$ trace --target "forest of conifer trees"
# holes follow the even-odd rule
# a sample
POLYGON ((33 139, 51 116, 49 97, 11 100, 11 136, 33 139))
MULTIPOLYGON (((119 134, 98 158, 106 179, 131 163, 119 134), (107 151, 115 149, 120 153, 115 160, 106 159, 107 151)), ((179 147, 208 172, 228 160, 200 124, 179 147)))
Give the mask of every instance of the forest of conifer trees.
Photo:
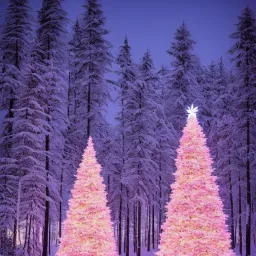
POLYGON ((236 248, 238 255, 250 255, 256 244, 256 55, 256 13, 247 6, 242 10, 231 35, 233 46, 228 50, 232 68, 226 68, 224 59, 218 56, 207 66, 201 65, 199 56, 194 52, 195 39, 189 29, 189 25, 181 20, 168 49, 158 49, 166 52, 170 59, 170 65, 156 69, 149 49, 142 53, 140 63, 134 62, 128 34, 124 39, 116 57, 112 52, 112 44, 107 40, 108 30, 103 10, 98 0, 87 0, 73 26, 72 35, 66 29, 70 22, 60 0, 43 0, 38 15, 34 19, 29 0, 9 0, 0 40, 0 106, 3 117, 0 128, 0 255, 7 256, 19 255, 40 256, 53 255, 52 248, 58 245, 62 232, 61 224, 66 216, 67 204, 74 181, 76 172, 89 137, 92 136, 107 190, 108 205, 111 210, 118 253, 128 256, 135 252, 137 256, 142 255, 142 248, 151 251, 158 247, 162 224, 165 219, 165 207, 170 195, 170 185, 174 179, 176 152, 186 119, 186 108, 192 104, 199 107, 198 119, 204 130, 213 161, 214 173, 216 175, 232 241, 232 248, 236 248), (106 111, 114 89, 117 95, 114 99, 117 111, 116 126, 106 120, 106 111), (114 73, 114 79, 106 79, 109 72, 114 73))

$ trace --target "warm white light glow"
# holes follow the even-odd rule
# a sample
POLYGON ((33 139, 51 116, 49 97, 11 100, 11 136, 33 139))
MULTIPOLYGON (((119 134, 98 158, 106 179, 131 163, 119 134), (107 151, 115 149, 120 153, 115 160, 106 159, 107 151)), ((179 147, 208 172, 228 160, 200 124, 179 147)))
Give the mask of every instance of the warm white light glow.
POLYGON ((189 115, 188 114, 188 118, 192 117, 196 117, 196 113, 198 112, 198 107, 194 107, 192 103, 191 107, 188 108, 187 111, 189 115))

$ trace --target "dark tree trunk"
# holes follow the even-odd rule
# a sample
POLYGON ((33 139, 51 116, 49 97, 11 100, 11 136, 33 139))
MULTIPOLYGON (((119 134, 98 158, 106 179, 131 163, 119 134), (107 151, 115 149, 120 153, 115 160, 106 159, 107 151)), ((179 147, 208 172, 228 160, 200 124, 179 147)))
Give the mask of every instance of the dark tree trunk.
POLYGON ((134 249, 134 253, 138 252, 137 251, 137 207, 138 206, 134 205, 134 209, 133 216, 134 216, 133 235, 134 249))
POLYGON ((161 231, 162 217, 162 208, 160 204, 159 214, 158 229, 158 244, 160 244, 160 237, 161 231))
MULTIPOLYGON (((12 89, 11 88, 10 95, 9 110, 8 116, 11 120, 14 116, 13 110, 14 104, 14 93, 12 89)), ((10 121, 8 128, 9 135, 10 137, 12 136, 13 126, 12 121, 10 121)), ((8 145, 10 149, 11 145, 12 144, 8 145)))
MULTIPOLYGON (((122 198, 120 195, 119 208, 119 225, 118 232, 119 230, 118 237, 119 235, 118 240, 118 251, 120 256, 122 253, 122 198)), ((121 186, 121 192, 122 190, 122 184, 121 186)))
POLYGON ((152 246, 154 250, 155 248, 155 208, 153 204, 152 209, 152 246))
POLYGON ((16 245, 17 235, 17 220, 15 220, 14 224, 13 239, 13 247, 15 250, 16 245))
POLYGON ((51 222, 49 217, 49 239, 48 243, 49 247, 48 245, 49 252, 49 255, 51 255, 51 222))
POLYGON ((242 239, 242 215, 241 217, 242 213, 242 205, 241 190, 241 186, 240 181, 241 183, 240 175, 239 173, 239 252, 241 256, 242 254, 242 248, 243 244, 242 239))
POLYGON ((36 241, 37 241, 36 238, 37 240, 35 228, 36 222, 35 224, 35 219, 33 216, 33 223, 32 228, 33 226, 33 232, 32 230, 33 234, 32 232, 33 236, 33 241, 32 239, 33 243, 33 252, 36 251, 36 244, 37 246, 36 241))
POLYGON ((142 202, 138 201, 138 241, 137 256, 141 256, 141 203, 142 202))
POLYGON ((126 253, 126 256, 129 256, 129 251, 130 241, 129 237, 130 239, 129 235, 130 237, 130 219, 129 204, 129 194, 127 189, 127 209, 126 224, 126 251, 125 249, 126 253))
MULTIPOLYGON (((47 199, 45 203, 45 210, 44 227, 43 244, 43 251, 42 256, 47 256, 48 254, 48 244, 49 226, 49 200, 47 199)), ((48 183, 49 176, 49 157, 50 156, 46 155, 46 167, 45 165, 46 171, 46 179, 48 183)), ((49 135, 46 135, 45 149, 47 154, 49 153, 49 135)), ((47 184, 46 187, 46 196, 49 197, 49 189, 47 184)))
POLYGON ((237 221, 234 221, 234 226, 235 238, 235 242, 234 243, 236 247, 237 241, 237 234, 236 236, 237 232, 237 221))
POLYGON ((126 228, 125 226, 124 234, 123 247, 123 253, 126 253, 126 241, 127 243, 126 236, 126 228))
MULTIPOLYGON (((122 97, 121 101, 122 121, 122 169, 120 173, 121 190, 120 191, 120 200, 119 223, 119 254, 121 254, 122 250, 121 246, 122 242, 122 227, 121 223, 122 219, 122 195, 123 187, 121 179, 122 175, 122 171, 124 167, 125 163, 125 143, 124 126, 124 104, 123 95, 124 93, 123 88, 123 84, 122 86, 122 97)), ((124 238, 124 241, 126 241, 126 238, 124 238)), ((125 244, 124 247, 124 252, 126 248, 125 249, 125 244)), ((128 209, 128 204, 127 206, 127 211, 128 209)), ((127 223, 126 224, 127 226, 127 223)), ((128 246, 129 248, 129 245, 128 246)))
MULTIPOLYGON (((161 154, 162 146, 162 140, 160 139, 160 151, 159 168, 159 174, 160 172, 159 179, 159 187, 160 191, 159 195, 160 199, 159 208, 160 208, 159 211, 159 219, 158 226, 159 224, 158 231, 159 235, 158 236, 158 245, 160 242, 161 227, 162 223, 162 204, 163 200, 162 196, 163 198, 162 187, 162 152, 161 154)), ((163 99, 163 86, 162 88, 162 101, 163 99)))
MULTIPOLYGON (((246 216, 246 256, 250 256, 251 254, 251 187, 250 160, 250 120, 248 116, 247 119, 247 159, 246 166, 247 190, 247 197, 246 216)), ((247 100, 247 114, 249 115, 250 108, 249 105, 249 97, 247 100)))
MULTIPOLYGON (((71 93, 71 72, 69 72, 68 75, 68 98, 67 115, 69 119, 70 117, 70 111, 71 93)), ((62 200, 60 200, 59 207, 59 238, 61 238, 62 234, 62 200)), ((61 171, 60 184, 60 198, 63 199, 63 179, 64 173, 63 167, 61 171)))
POLYGON ((70 107, 71 97, 70 99, 71 93, 71 72, 69 72, 68 79, 68 101, 67 112, 67 116, 70 117, 70 107))
MULTIPOLYGON (((62 200, 61 200, 59 204, 59 238, 61 238, 62 234, 62 200)), ((61 181, 60 188, 60 198, 62 199, 63 197, 63 171, 62 169, 61 175, 61 179, 60 183, 61 181)))
MULTIPOLYGON (((49 201, 50 200, 46 199, 45 206, 44 229, 43 238, 43 245, 42 256, 47 256, 48 254, 48 247, 49 223, 49 201)), ((49 178, 49 161, 50 141, 50 136, 48 133, 45 137, 45 145, 46 159, 45 163, 46 175, 46 180, 48 184, 49 178)), ((51 51, 50 38, 48 34, 47 39, 47 47, 48 51, 47 56, 47 60, 50 60, 50 49, 51 51)), ((48 199, 49 195, 49 188, 47 183, 46 185, 46 196, 48 199)), ((47 114, 49 115, 50 113, 50 107, 48 104, 47 114)), ((47 119, 47 120, 49 124, 50 120, 48 116, 47 119)))
MULTIPOLYGON (((15 45, 15 65, 19 70, 19 53, 18 40, 16 40, 15 45)), ((17 25, 18 27, 18 24, 17 25)))
POLYGON ((107 191, 109 194, 110 186, 110 175, 108 175, 107 180, 107 191))
MULTIPOLYGON (((252 202, 252 216, 254 216, 255 212, 254 204, 252 202)), ((253 239, 252 237, 254 245, 254 247, 256 243, 256 239, 254 231, 253 234, 253 239)))
MULTIPOLYGON (((13 110, 14 106, 14 101, 15 95, 13 89, 10 89, 10 95, 9 108, 9 112, 8 114, 10 119, 14 118, 14 114, 13 110)), ((16 40, 15 43, 15 67, 19 69, 19 53, 18 40, 16 40)), ((17 220, 14 221, 14 226, 13 243, 13 248, 17 247, 16 246, 16 242, 17 224, 17 220)), ((9 134, 8 135, 9 138, 12 138, 13 126, 12 119, 10 122, 9 120, 8 130, 9 134)), ((10 152, 10 151, 12 147, 12 143, 10 139, 8 139, 7 145, 9 154, 8 157, 11 157, 10 152)), ((6 238, 4 239, 7 239, 7 235, 6 238)))
POLYGON ((30 242, 31 244, 31 230, 32 222, 32 218, 30 215, 29 219, 29 223, 28 234, 28 243, 27 241, 28 245, 28 255, 33 255, 29 252, 31 252, 31 248, 29 247, 31 247, 30 242))
POLYGON ((147 250, 150 251, 151 243, 150 238, 151 240, 151 212, 150 208, 151 208, 149 205, 148 210, 148 233, 147 246, 147 250))
POLYGON ((231 222, 231 246, 233 250, 235 247, 235 238, 234 221, 234 212, 233 199, 232 184, 232 180, 231 173, 229 174, 230 190, 230 206, 231 222))
POLYGON ((25 231, 24 244, 23 249, 25 249, 27 245, 28 231, 28 215, 26 218, 26 224, 25 228, 26 226, 25 231))
POLYGON ((87 116, 88 114, 87 123, 87 140, 90 137, 91 133, 91 120, 90 116, 91 106, 91 88, 89 84, 88 88, 87 103, 87 116))

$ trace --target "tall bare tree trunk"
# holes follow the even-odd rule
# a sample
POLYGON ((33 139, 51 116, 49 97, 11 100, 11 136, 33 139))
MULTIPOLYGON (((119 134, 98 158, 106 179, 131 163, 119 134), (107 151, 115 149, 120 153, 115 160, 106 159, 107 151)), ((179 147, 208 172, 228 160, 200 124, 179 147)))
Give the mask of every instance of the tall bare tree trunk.
MULTIPOLYGON (((49 201, 50 200, 46 199, 45 205, 45 209, 44 226, 43 244, 43 251, 42 256, 47 256, 48 254, 48 244, 49 226, 49 201)), ((49 135, 46 135, 45 144, 46 158, 46 164, 45 168, 47 173, 46 174, 46 178, 48 183, 49 177, 49 155, 48 157, 49 149, 49 135)), ((49 197, 49 189, 47 184, 46 187, 46 197, 49 197)))
POLYGON ((31 252, 31 248, 29 247, 31 247, 30 242, 31 244, 31 230, 32 220, 32 216, 27 217, 29 218, 29 222, 28 235, 28 243, 27 241, 28 247, 28 255, 31 255, 32 256, 31 252))
POLYGON ((242 254, 242 248, 243 244, 242 239, 242 215, 241 217, 242 213, 242 205, 241 190, 241 186, 240 181, 241 183, 240 172, 239 174, 239 252, 241 256, 242 254))
POLYGON ((235 247, 235 238, 234 221, 234 209, 233 198, 232 181, 231 173, 229 174, 230 190, 230 211, 231 217, 230 215, 231 219, 231 244, 233 250, 235 247))
MULTIPOLYGON (((120 194, 119 205, 119 220, 118 235, 118 250, 120 256, 122 253, 122 198, 120 194)), ((122 190, 122 183, 121 185, 121 192, 122 190)))
POLYGON ((152 246, 154 250, 155 248, 155 207, 153 204, 152 209, 152 246))
POLYGON ((124 234, 123 238, 124 236, 123 243, 123 253, 126 253, 126 241, 127 243, 126 234, 126 222, 124 225, 124 234))
MULTIPOLYGON (((43 244, 43 249, 42 256, 47 256, 48 254, 48 246, 49 224, 49 213, 50 215, 49 207, 50 207, 48 199, 46 199, 45 204, 45 210, 44 225, 43 244)), ((50 172, 49 164, 50 158, 49 160, 50 146, 50 136, 48 133, 45 137, 45 146, 46 158, 45 162, 46 178, 46 182, 48 183, 49 180, 49 170, 50 172)), ((47 47, 48 51, 47 60, 49 61, 51 57, 50 54, 51 47, 50 44, 50 38, 48 34, 47 39, 47 47)), ((47 185, 46 183, 46 197, 48 198, 49 196, 49 189, 48 184, 47 185)), ((48 105, 47 114, 50 115, 50 107, 48 103, 48 105)), ((47 121, 49 124, 50 120, 49 117, 47 117, 47 121)))
MULTIPOLYGON (((246 216, 246 256, 250 256, 251 254, 251 179, 250 160, 250 120, 248 116, 247 119, 247 158, 246 167, 247 191, 247 197, 246 216)), ((247 114, 249 115, 250 110, 249 101, 249 97, 247 100, 247 114)))
POLYGON ((151 240, 150 242, 151 236, 151 212, 150 208, 151 208, 149 204, 148 209, 148 233, 147 246, 147 250, 150 251, 151 245, 151 240))
MULTIPOLYGON (((63 194, 63 180, 64 172, 63 167, 61 171, 60 184, 60 197, 62 200, 60 200, 59 207, 59 238, 61 238, 62 234, 62 217, 63 194)), ((71 72, 69 72, 68 75, 68 100, 67 115, 69 119, 70 117, 70 107, 71 97, 70 99, 71 93, 71 72)))
POLYGON ((48 247, 49 255, 51 255, 51 221, 49 217, 49 239, 48 244, 49 246, 48 247))
POLYGON ((160 239, 161 231, 162 217, 162 208, 160 204, 159 214, 158 227, 158 246, 160 243, 160 239))
POLYGON ((26 218, 26 223, 25 228, 26 226, 25 231, 24 244, 23 249, 25 249, 27 244, 28 232, 28 215, 26 218))
POLYGON ((137 208, 136 204, 134 204, 133 213, 134 218, 133 233, 134 250, 134 253, 138 252, 137 251, 137 208))
POLYGON ((137 256, 141 256, 141 203, 142 202, 138 201, 138 241, 137 256))
POLYGON ((60 187, 60 197, 62 200, 60 200, 59 207, 59 238, 61 238, 62 234, 62 207, 63 193, 63 170, 61 171, 60 184, 61 182, 60 187))
POLYGON ((127 188, 127 209, 126 224, 126 251, 125 249, 126 253, 126 256, 129 256, 129 251, 130 241, 129 237, 130 239, 129 235, 130 237, 130 219, 129 204, 129 193, 127 188))
POLYGON ((17 220, 15 220, 14 223, 13 239, 13 249, 17 248, 16 247, 17 233, 17 220))

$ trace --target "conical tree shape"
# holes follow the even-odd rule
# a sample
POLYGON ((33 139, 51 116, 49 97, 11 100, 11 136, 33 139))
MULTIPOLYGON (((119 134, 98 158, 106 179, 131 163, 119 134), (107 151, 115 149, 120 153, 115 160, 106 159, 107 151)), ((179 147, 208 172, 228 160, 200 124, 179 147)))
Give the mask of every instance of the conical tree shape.
POLYGON ((212 162, 204 134, 195 114, 197 110, 191 112, 186 125, 183 131, 183 135, 180 141, 176 163, 175 183, 171 186, 172 190, 171 199, 167 206, 167 217, 165 222, 162 227, 164 232, 161 234, 160 249, 157 253, 158 256, 232 256, 236 255, 230 249, 230 235, 228 231, 225 222, 226 217, 223 212, 223 204, 219 196, 218 187, 216 183, 216 177, 212 175, 213 170, 211 166, 212 162))
POLYGON ((83 156, 83 159, 77 171, 76 180, 72 192, 72 196, 69 202, 69 208, 66 219, 63 224, 63 236, 61 239, 60 247, 56 255, 59 256, 117 256, 116 247, 112 225, 110 217, 110 211, 107 205, 105 186, 103 183, 103 179, 100 174, 101 167, 97 162, 94 146, 91 138, 89 138, 88 145, 83 156))

